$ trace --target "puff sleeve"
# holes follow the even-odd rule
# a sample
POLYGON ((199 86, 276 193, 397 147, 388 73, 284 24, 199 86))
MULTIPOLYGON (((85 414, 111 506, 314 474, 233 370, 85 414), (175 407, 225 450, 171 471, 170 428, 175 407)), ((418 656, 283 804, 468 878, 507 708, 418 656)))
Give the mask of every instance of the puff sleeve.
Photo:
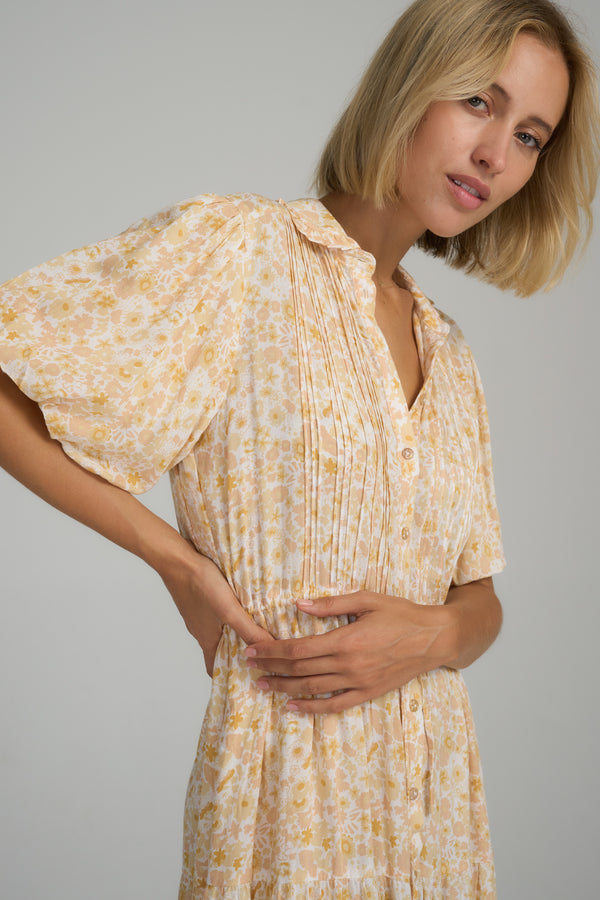
POLYGON ((504 568, 505 564, 493 475, 490 433, 487 410, 482 384, 478 370, 470 351, 466 354, 468 361, 471 401, 474 408, 474 419, 476 423, 476 464, 474 474, 474 481, 470 531, 456 564, 452 580, 453 584, 459 585, 498 573, 504 568))
POLYGON ((132 493, 142 493, 191 451, 225 396, 232 373, 239 340, 240 307, 243 301, 244 223, 235 199, 203 194, 142 219, 114 237, 76 249, 33 268, 0 286, 0 368, 41 407, 50 435, 60 441, 66 453, 84 467, 132 493))

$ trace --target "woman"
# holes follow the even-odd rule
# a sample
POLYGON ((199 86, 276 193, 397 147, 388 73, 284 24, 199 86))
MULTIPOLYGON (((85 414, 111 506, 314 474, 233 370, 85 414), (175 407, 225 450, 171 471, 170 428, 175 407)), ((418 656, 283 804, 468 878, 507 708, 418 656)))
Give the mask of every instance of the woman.
POLYGON ((316 180, 322 199, 275 203, 252 195, 195 197, 136 223, 120 235, 44 263, 3 286, 1 461, 7 470, 46 500, 147 561, 162 577, 205 657, 213 685, 188 794, 181 898, 494 897, 494 875, 476 739, 460 669, 481 655, 499 632, 501 613, 491 579, 504 565, 493 489, 485 403, 474 362, 457 326, 430 303, 398 263, 414 243, 504 288, 526 295, 562 275, 580 238, 579 211, 589 214, 598 160, 598 118, 592 66, 561 13, 548 1, 418 0, 393 27, 326 147, 316 180), (169 470, 181 535, 133 498, 169 470))

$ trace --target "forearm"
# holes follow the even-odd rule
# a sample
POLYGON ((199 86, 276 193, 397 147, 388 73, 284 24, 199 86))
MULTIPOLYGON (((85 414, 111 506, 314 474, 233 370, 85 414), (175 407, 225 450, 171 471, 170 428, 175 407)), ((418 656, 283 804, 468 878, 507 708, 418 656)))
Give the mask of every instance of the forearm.
POLYGON ((449 591, 445 606, 446 613, 450 616, 449 624, 448 659, 445 664, 449 667, 459 669, 467 667, 482 655, 491 645, 499 634, 502 623, 502 610, 501 605, 495 593, 492 578, 488 577, 459 586, 453 586, 449 591))
POLYGON ((65 454, 60 444, 50 437, 38 405, 24 395, 4 373, 0 372, 0 466, 44 500, 66 514, 98 532, 110 540, 144 560, 162 575, 178 565, 184 566, 187 560, 191 561, 195 551, 176 530, 149 510, 132 495, 83 468, 65 454))

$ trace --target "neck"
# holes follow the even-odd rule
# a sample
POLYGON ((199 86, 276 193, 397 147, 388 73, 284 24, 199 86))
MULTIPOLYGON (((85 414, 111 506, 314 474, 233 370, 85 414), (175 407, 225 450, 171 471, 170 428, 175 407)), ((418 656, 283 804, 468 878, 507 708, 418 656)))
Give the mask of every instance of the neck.
POLYGON ((350 194, 335 192, 326 195, 320 199, 327 209, 338 221, 346 233, 357 242, 362 249, 372 254, 377 262, 373 280, 382 286, 389 286, 395 281, 394 274, 400 261, 418 238, 422 231, 398 205, 378 210, 372 202, 350 194))

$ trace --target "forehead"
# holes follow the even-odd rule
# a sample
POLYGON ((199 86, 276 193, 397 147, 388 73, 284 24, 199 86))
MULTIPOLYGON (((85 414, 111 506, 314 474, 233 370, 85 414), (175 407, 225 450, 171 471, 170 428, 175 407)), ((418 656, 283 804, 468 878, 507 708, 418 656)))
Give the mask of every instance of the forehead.
POLYGON ((569 89, 569 73, 564 57, 558 48, 549 46, 534 34, 522 33, 517 36, 507 62, 495 80, 497 84, 503 91, 516 111, 528 116, 537 116, 550 123, 552 127, 556 127, 566 107, 569 89))

